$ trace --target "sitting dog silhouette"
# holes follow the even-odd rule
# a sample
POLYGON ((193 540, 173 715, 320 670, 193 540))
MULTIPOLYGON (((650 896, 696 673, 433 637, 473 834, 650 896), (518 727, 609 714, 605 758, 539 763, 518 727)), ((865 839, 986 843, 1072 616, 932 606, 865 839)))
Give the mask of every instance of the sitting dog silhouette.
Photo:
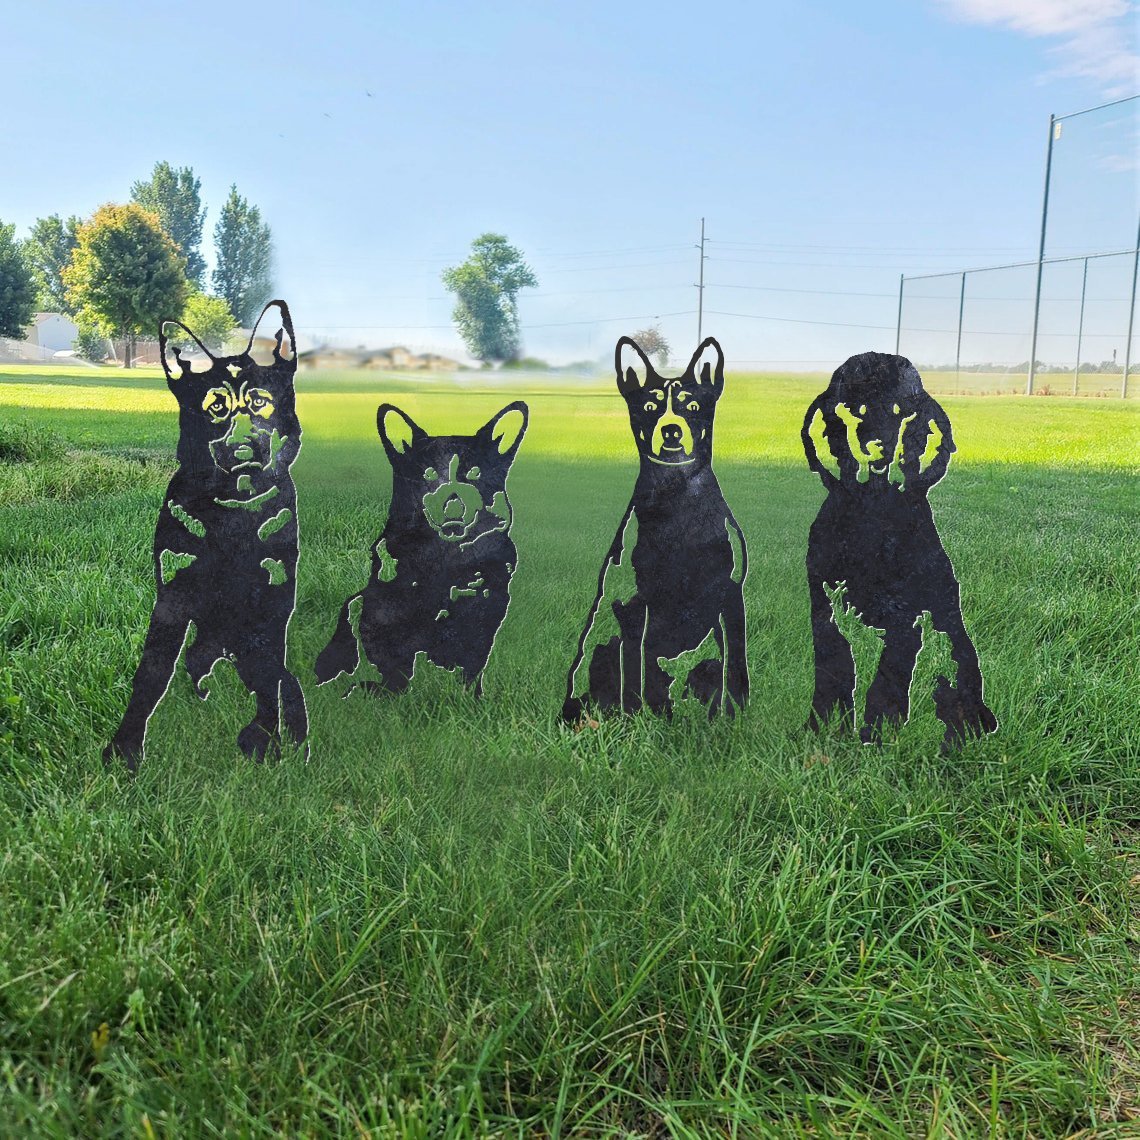
POLYGON ((315 662, 319 684, 358 669, 360 647, 383 679, 361 687, 399 692, 409 686, 418 652, 440 667, 459 670, 464 682, 481 694, 482 676, 509 603, 509 584, 518 560, 510 534, 512 515, 505 482, 528 424, 528 405, 518 400, 506 406, 472 436, 430 436, 397 407, 384 403, 377 411, 377 428, 394 473, 388 521, 373 548, 369 584, 344 602, 333 637, 315 662), (353 627, 353 611, 359 602, 358 633, 353 627))
POLYGON ((673 676, 665 666, 672 663, 684 677, 683 692, 707 704, 710 717, 720 710, 731 716, 748 698, 743 582, 747 571, 745 539, 723 496, 712 467, 713 419, 724 382, 723 353, 713 337, 703 341, 681 377, 660 378, 638 344, 623 336, 614 350, 617 386, 626 403, 641 465, 633 494, 601 569, 597 594, 568 677, 562 719, 578 723, 587 708, 633 712, 644 707, 667 716, 671 712, 673 676))
POLYGON ((195 632, 184 661, 200 697, 208 695, 202 684, 220 658, 228 658, 256 700, 255 718, 241 730, 237 741, 244 754, 259 759, 280 747, 282 723, 293 744, 301 745, 307 737, 307 713, 302 689, 285 665, 287 628, 295 603, 298 538, 295 489, 289 471, 300 449, 301 433, 294 401, 295 344, 290 313, 283 300, 266 305, 244 352, 236 356, 214 357, 183 324, 165 321, 160 331, 160 350, 167 381, 179 404, 178 469, 171 480, 157 522, 154 551, 157 597, 126 712, 103 758, 123 757, 132 772, 142 757, 148 721, 168 687, 191 625, 195 632), (170 339, 193 340, 200 352, 185 352, 170 339), (269 360, 256 346, 268 338, 274 344, 269 360))
POLYGON ((801 437, 810 468, 820 476, 828 493, 810 530, 807 559, 815 664, 815 690, 808 725, 815 730, 835 714, 853 723, 856 678, 852 650, 834 620, 828 591, 844 585, 846 603, 866 624, 886 632, 878 669, 867 693, 862 741, 879 741, 884 724, 901 725, 909 716, 909 687, 922 641, 921 616, 929 612, 934 628, 948 635, 957 672, 955 684, 940 674, 933 693, 937 712, 946 727, 942 750, 996 729, 998 721, 983 701, 983 682, 977 653, 962 621, 959 583, 937 532, 927 494, 946 472, 955 444, 946 412, 925 390, 919 373, 907 359, 889 354, 869 352, 847 359, 806 412, 801 437), (832 465, 821 456, 826 444, 832 465))

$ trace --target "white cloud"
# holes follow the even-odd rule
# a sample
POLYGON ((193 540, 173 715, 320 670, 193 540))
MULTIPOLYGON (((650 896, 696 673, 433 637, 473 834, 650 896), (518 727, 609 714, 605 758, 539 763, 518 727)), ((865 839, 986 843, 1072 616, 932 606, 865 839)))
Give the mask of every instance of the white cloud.
POLYGON ((1032 37, 1059 39, 1047 52, 1059 63, 1054 74, 1094 79, 1101 84, 1107 93, 1114 96, 1132 94, 1140 84, 1140 56, 1136 51, 1138 5, 1130 0, 941 0, 942 6, 962 22, 1005 27, 1032 37))
POLYGON ((1109 154, 1098 161, 1099 168, 1112 173, 1126 173, 1136 170, 1140 170, 1140 160, 1136 155, 1122 154, 1109 154))

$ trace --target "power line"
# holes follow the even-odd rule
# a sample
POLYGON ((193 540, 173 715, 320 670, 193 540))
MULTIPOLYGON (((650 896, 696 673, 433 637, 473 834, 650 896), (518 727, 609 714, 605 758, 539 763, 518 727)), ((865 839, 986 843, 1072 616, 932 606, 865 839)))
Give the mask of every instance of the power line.
POLYGON ((721 288, 796 294, 863 297, 876 298, 894 298, 895 293, 885 293, 831 290, 817 290, 782 287, 744 285, 720 283, 706 283, 706 288, 721 288))
MULTIPOLYGON (((297 326, 298 330, 308 332, 315 330, 421 331, 427 330, 454 329, 454 324, 411 325, 405 324, 386 325, 364 324, 331 324, 314 321, 297 326)), ((520 329, 533 329, 643 320, 653 320, 667 317, 692 315, 696 310, 685 310, 673 312, 616 317, 603 317, 573 321, 520 325, 520 329)))
MULTIPOLYGON (((835 322, 790 318, 751 313, 737 313, 709 310, 710 315, 772 321, 782 323, 804 324, 818 326, 838 327, 890 331, 894 331, 894 326, 885 326, 844 322, 835 322)), ((938 331, 936 330, 914 330, 918 331, 938 331)))

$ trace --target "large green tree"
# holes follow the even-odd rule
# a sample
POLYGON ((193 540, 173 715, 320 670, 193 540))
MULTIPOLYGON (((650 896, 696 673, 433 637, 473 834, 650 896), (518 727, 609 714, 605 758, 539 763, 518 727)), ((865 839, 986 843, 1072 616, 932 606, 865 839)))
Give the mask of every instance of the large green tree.
POLYGON ((472 356, 484 362, 511 362, 521 355, 521 338, 517 309, 517 295, 520 289, 537 287, 538 280, 518 249, 511 245, 503 234, 485 233, 473 240, 470 255, 461 265, 444 270, 442 277, 444 286, 456 296, 453 318, 472 356))
POLYGON ((262 220, 259 209, 237 193, 236 186, 231 186, 230 193, 222 209, 214 231, 216 263, 212 278, 216 294, 225 300, 233 314, 243 327, 251 327, 266 301, 271 300, 273 248, 270 228, 262 220))
POLYGON ((36 311, 37 289, 32 270, 26 260, 20 244, 14 239, 15 225, 0 224, 0 336, 22 339, 26 336, 26 327, 31 321, 36 311))
POLYGON ((200 182, 190 167, 174 168, 166 161, 156 163, 150 179, 135 182, 131 189, 131 200, 158 215, 164 230, 178 246, 186 262, 186 277, 199 289, 203 288, 206 265, 200 251, 206 211, 201 203, 200 182))
POLYGON ((34 274, 39 293, 38 303, 43 311, 71 313, 62 276, 63 270, 68 265, 77 242, 77 232, 82 219, 72 215, 65 220, 56 214, 36 220, 23 247, 26 259, 34 274))
MULTIPOLYGON (((234 331, 237 323, 224 299, 194 291, 189 295, 181 317, 182 324, 193 333, 197 340, 212 353, 219 352, 234 331)), ((178 346, 191 344, 190 337, 176 331, 169 339, 178 346)))
POLYGON ((135 338, 141 334, 154 334, 163 319, 182 313, 189 293, 181 252, 164 230, 157 215, 133 203, 103 206, 78 230, 78 242, 70 264, 63 273, 69 301, 84 324, 125 340, 124 366, 130 368, 135 338))

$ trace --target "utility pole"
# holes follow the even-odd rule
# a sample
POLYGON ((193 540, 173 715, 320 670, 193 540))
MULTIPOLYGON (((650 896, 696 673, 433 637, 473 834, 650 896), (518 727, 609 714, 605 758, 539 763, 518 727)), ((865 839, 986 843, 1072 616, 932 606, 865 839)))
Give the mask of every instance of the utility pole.
POLYGON ((706 257, 704 250, 705 244, 705 218, 701 217, 701 233, 699 247, 700 252, 699 275, 699 281, 696 286, 698 290, 698 345, 701 341, 702 335, 703 314, 704 264, 706 257))
POLYGON ((900 274, 898 311, 896 329, 896 336, 895 355, 899 355, 900 350, 901 332, 901 322, 903 302, 903 294, 905 278, 905 274, 900 274))

